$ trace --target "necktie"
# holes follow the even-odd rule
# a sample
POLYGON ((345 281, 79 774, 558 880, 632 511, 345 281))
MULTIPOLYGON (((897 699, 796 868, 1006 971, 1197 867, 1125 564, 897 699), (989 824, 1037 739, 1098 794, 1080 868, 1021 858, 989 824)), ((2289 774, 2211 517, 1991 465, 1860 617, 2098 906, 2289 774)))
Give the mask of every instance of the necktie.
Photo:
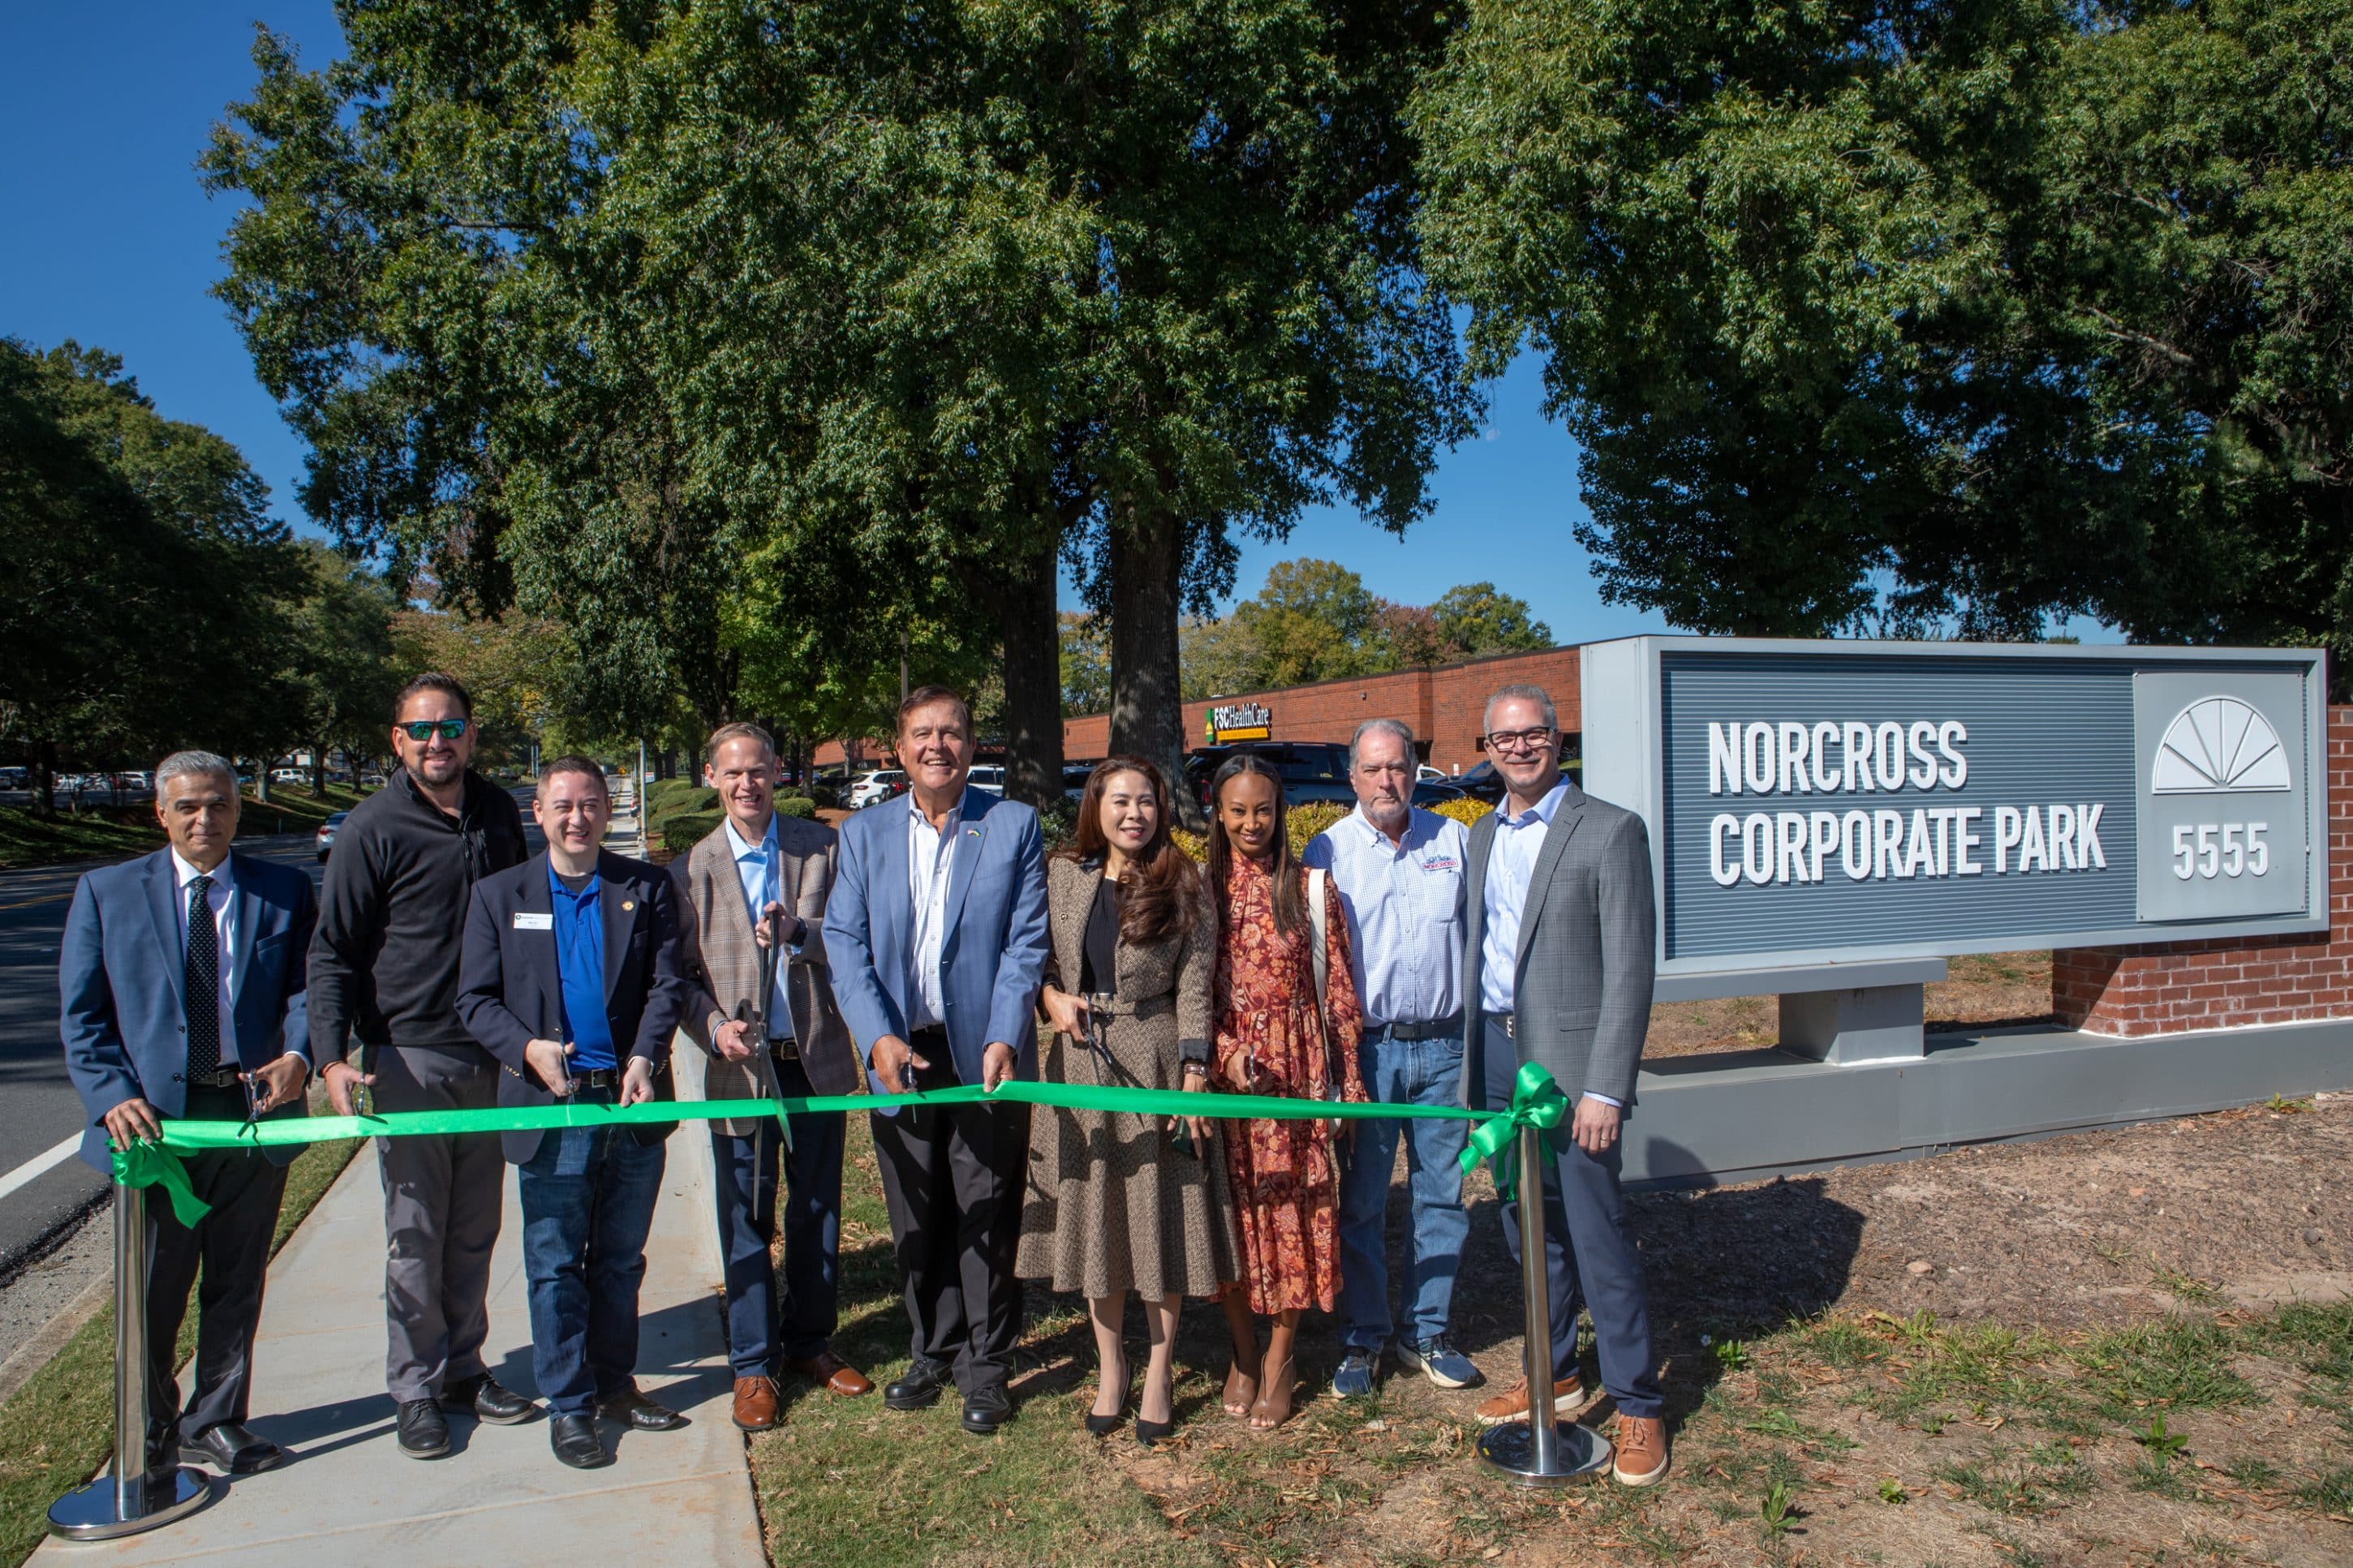
POLYGON ((187 1071, 191 1078, 212 1074, 220 1066, 218 1000, 219 978, 217 928, 208 896, 213 879, 201 873, 191 880, 185 965, 185 1006, 187 1039, 187 1071))

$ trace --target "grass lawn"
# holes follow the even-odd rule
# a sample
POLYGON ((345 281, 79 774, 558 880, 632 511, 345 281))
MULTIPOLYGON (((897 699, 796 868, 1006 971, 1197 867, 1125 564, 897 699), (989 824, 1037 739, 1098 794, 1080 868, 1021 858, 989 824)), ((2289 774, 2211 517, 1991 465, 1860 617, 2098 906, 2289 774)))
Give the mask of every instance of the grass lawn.
MULTIPOLYGON (((45 1536, 47 1510, 55 1500, 108 1467, 112 1451, 114 1315, 111 1302, 79 1328, 54 1361, 36 1373, 0 1410, 0 1563, 19 1563, 30 1554, 45 1536)), ((273 1256, 326 1191, 358 1147, 357 1141, 307 1145, 289 1167, 288 1184, 272 1248, 273 1256)), ((192 1302, 178 1344, 183 1368, 194 1351, 197 1318, 192 1302)), ((111 1226, 111 1213, 91 1223, 111 1226)))
POLYGON ((330 784, 324 797, 314 795, 308 785, 273 784, 269 802, 256 800, 251 784, 245 788, 239 827, 240 833, 250 836, 314 830, 331 813, 351 810, 367 793, 348 785, 330 784))
POLYGON ((125 821, 96 808, 76 813, 61 812, 53 818, 39 818, 29 806, 0 805, 0 869, 14 869, 84 859, 140 854, 163 845, 164 835, 143 805, 125 821))
MULTIPOLYGON (((1642 1493, 1599 1481, 1534 1494, 1493 1480, 1475 1460, 1477 1393, 1451 1394, 1394 1370, 1375 1401, 1344 1404, 1320 1396, 1337 1352, 1330 1320, 1309 1315, 1300 1413, 1278 1433, 1253 1435, 1218 1408, 1225 1336, 1214 1309, 1188 1302, 1178 1345, 1178 1443, 1145 1452, 1126 1430, 1099 1441, 1081 1427, 1094 1373, 1082 1302, 1032 1289, 1014 1422, 987 1440, 963 1435, 952 1396, 927 1412, 902 1414, 787 1381, 786 1425, 750 1444, 770 1559, 778 1563, 1237 1565, 1506 1563, 2343 1563, 2353 1549, 2353 1300, 2234 1308, 2218 1287, 2094 1240, 2084 1266, 2118 1279, 2120 1311, 2041 1330, 2034 1300, 1956 1321, 1874 1304, 1908 1287, 1852 1279, 1788 1316, 1761 1266, 1688 1275, 1696 1258, 1652 1249, 1678 1227, 1676 1205, 1732 1205, 1694 1225, 1743 1237, 1757 1258, 1811 1248, 1784 1215, 1796 1183, 1642 1198, 1636 1224, 1653 1261, 1653 1317, 1677 1446, 1670 1480, 1642 1493)), ((2218 1180, 2224 1136, 2276 1159, 2306 1152, 2247 1112, 2205 1153, 2157 1128, 1851 1173, 1899 1215, 1929 1172, 1985 1167, 1999 1185, 2042 1161, 2044 1179, 2081 1186, 2083 1159, 2175 1162, 2218 1180)), ((907 1366, 907 1330, 863 1119, 853 1117, 845 1194, 841 1351, 882 1384, 907 1366)), ((1474 1235, 1455 1302, 1458 1336, 1498 1383, 1518 1361, 1516 1281, 1503 1258, 1491 1187, 1482 1171, 1468 1184, 1474 1235)), ((1920 1240, 1871 1209, 1862 1240, 1902 1258, 1920 1240)), ((2030 1293, 2058 1271, 2029 1266, 2017 1284, 2030 1293)), ((1142 1321, 1130 1307, 1130 1358, 1142 1363, 1142 1321)), ((2119 1215, 2143 1210, 2138 1188, 2115 1194, 2119 1215)), ((1392 1258, 1400 1248, 1402 1190, 1391 1208, 1392 1258)))

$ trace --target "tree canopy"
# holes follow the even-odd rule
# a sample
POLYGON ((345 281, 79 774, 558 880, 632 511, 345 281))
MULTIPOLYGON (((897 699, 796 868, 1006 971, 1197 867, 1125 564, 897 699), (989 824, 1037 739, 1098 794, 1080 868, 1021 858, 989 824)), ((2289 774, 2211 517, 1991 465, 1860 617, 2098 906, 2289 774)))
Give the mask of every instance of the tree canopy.
POLYGON ((1470 307, 1473 363, 1495 370, 1524 342, 1543 353, 1550 404, 1582 444, 1588 525, 1606 594, 1703 631, 1810 635, 1938 626, 1990 637, 2032 636, 2056 616, 2086 612, 2148 640, 2316 641, 2353 652, 2353 438, 2346 235, 2353 207, 2342 107, 2353 99, 2353 14, 2328 0, 2079 5, 2047 0, 1885 6, 1709 0, 1664 11, 1620 0, 1486 0, 1417 99, 1432 273, 1470 307))

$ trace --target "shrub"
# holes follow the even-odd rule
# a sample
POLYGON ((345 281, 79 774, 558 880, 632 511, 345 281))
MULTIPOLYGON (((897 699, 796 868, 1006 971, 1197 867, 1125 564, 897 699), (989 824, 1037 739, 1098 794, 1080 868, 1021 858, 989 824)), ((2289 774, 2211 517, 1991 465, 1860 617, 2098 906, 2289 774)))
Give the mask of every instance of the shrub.
POLYGON ((1436 814, 1461 822, 1467 827, 1474 824, 1482 817, 1492 813, 1494 808, 1487 803, 1472 796, 1466 795, 1457 799, 1446 801, 1431 808, 1436 814))
POLYGON ((663 846, 673 857, 685 855, 702 838, 716 829, 724 817, 724 812, 675 813, 665 822, 660 830, 663 846))
POLYGON ((809 786, 808 796, 818 808, 838 809, 840 805, 839 790, 832 784, 818 782, 809 786))
POLYGON ((1314 802, 1290 808, 1286 817, 1287 835, 1294 857, 1303 855, 1310 840, 1345 817, 1353 807, 1335 802, 1314 802))
POLYGON ((802 819, 815 819, 817 805, 813 798, 804 795, 792 795, 778 799, 776 803, 776 810, 783 816, 802 819))

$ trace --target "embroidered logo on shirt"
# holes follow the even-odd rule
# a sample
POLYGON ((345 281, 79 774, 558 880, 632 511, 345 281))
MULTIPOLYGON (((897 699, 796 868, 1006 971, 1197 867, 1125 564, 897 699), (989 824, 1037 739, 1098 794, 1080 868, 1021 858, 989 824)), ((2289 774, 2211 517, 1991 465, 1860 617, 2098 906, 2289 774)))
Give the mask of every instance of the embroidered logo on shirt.
POLYGON ((1424 871, 1451 871, 1458 868, 1458 860, 1451 855, 1432 857, 1421 861, 1424 871))

